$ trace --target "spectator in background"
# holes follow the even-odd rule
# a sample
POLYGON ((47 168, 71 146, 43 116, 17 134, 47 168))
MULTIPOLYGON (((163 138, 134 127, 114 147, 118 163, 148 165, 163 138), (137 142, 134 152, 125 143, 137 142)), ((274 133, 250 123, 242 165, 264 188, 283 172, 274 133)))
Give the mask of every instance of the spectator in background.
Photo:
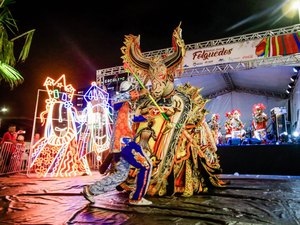
POLYGON ((24 144, 25 142, 25 138, 23 134, 18 134, 16 139, 17 143, 24 144))
POLYGON ((39 133, 35 133, 33 141, 33 145, 34 144, 38 142, 40 138, 40 134, 39 133))
POLYGON ((17 137, 18 133, 16 131, 16 125, 14 124, 10 124, 8 127, 8 131, 4 133, 3 137, 0 144, 1 150, 1 156, 4 163, 0 168, 2 172, 8 172, 9 165, 10 163, 11 157, 15 149, 15 145, 7 145, 4 147, 3 143, 8 142, 15 144, 17 143, 17 137))
POLYGON ((5 142, 11 142, 15 144, 16 142, 17 137, 18 133, 16 131, 16 125, 14 124, 10 124, 8 128, 8 131, 4 133, 4 135, 3 136, 0 144, 2 145, 5 142))

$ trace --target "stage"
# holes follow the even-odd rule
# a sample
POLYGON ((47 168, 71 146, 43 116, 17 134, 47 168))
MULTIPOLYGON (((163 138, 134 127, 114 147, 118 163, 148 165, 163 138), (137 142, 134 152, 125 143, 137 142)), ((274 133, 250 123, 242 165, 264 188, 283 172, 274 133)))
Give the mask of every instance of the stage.
POLYGON ((279 175, 287 175, 300 176, 300 165, 299 161, 300 157, 300 144, 251 144, 247 145, 218 145, 218 154, 220 158, 220 163, 222 168, 222 172, 226 174, 232 174, 236 173, 243 174, 256 174, 279 175))
POLYGON ((238 175, 226 174, 220 175, 225 180, 230 181, 227 187, 187 198, 178 196, 160 197, 146 197, 153 202, 153 205, 144 207, 127 205, 128 194, 115 191, 96 197, 96 202, 93 206, 87 202, 80 193, 84 185, 93 182, 102 176, 95 171, 92 176, 85 176, 70 178, 36 178, 33 173, 28 177, 23 174, 8 175, 0 177, 0 205, 1 209, 0 224, 96 224, 118 224, 135 225, 139 224, 150 225, 164 225, 175 224, 179 225, 206 224, 210 225, 223 224, 235 224, 242 225, 265 224, 300 225, 300 176, 294 176, 238 175))

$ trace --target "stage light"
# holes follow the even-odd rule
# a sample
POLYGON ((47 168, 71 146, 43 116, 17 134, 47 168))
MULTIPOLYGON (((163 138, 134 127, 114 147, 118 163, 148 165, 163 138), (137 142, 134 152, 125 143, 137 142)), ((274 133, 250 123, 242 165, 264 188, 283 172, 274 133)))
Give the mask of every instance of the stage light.
POLYGON ((298 73, 300 69, 300 67, 293 67, 293 71, 296 73, 298 73))
POLYGON ((295 82, 297 78, 297 75, 292 75, 294 76, 290 77, 290 80, 293 82, 295 82))
POLYGON ((286 88, 286 93, 289 94, 291 93, 292 89, 293 88, 288 88, 287 90, 286 88))
POLYGON ((280 134, 279 137, 279 143, 288 142, 288 133, 286 132, 284 132, 280 134))
POLYGON ((294 88, 295 84, 296 83, 292 82, 288 84, 289 89, 290 88, 294 88))
POLYGON ((8 112, 8 107, 7 109, 4 105, 0 110, 3 114, 4 113, 8 112))
POLYGON ((299 132, 295 131, 293 133, 294 138, 295 137, 299 137, 299 132))

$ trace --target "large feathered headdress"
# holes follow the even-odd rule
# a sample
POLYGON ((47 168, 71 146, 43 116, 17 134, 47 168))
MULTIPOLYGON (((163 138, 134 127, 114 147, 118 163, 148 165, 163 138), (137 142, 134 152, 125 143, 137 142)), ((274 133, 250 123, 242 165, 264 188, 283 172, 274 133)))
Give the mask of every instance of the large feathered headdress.
POLYGON ((172 54, 160 56, 160 55, 151 58, 144 56, 141 50, 140 45, 140 36, 135 36, 131 34, 125 36, 124 46, 121 48, 123 63, 128 65, 134 73, 143 76, 147 76, 150 68, 159 63, 165 65, 167 69, 167 74, 173 74, 179 67, 182 63, 185 52, 185 45, 183 40, 181 36, 182 31, 180 25, 174 30, 172 38, 173 50, 172 54))

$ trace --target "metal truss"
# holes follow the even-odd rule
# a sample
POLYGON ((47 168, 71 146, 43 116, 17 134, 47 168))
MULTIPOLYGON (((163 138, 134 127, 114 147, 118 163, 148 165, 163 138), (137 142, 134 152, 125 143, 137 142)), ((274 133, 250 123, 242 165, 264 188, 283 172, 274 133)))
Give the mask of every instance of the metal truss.
MULTIPOLYGON (((223 73, 231 71, 237 71, 245 69, 249 69, 254 68, 259 66, 284 65, 288 65, 299 64, 300 59, 299 54, 295 54, 295 55, 271 57, 267 58, 260 58, 255 60, 236 63, 230 63, 210 66, 202 67, 185 68, 182 76, 190 76, 206 74, 219 72, 223 73)), ((196 49, 228 44, 256 39, 297 32, 300 31, 300 24, 296 24, 296 25, 260 32, 231 37, 189 44, 185 45, 187 50, 192 50, 196 49)), ((96 81, 100 81, 102 76, 117 75, 115 74, 127 73, 122 66, 118 66, 114 67, 102 69, 96 71, 96 81)), ((142 53, 146 57, 152 57, 157 55, 168 54, 173 52, 172 48, 166 48, 164 49, 156 50, 142 53)))
POLYGON ((299 66, 300 64, 300 55, 299 53, 297 54, 290 55, 284 56, 279 56, 273 57, 259 58, 254 60, 236 63, 236 62, 232 63, 228 63, 222 64, 203 67, 199 67, 184 69, 183 74, 182 72, 182 77, 187 77, 201 75, 205 75, 213 73, 225 73, 244 70, 253 69, 258 67, 277 66, 287 65, 294 66, 299 66))
POLYGON ((221 95, 223 95, 229 93, 233 91, 237 92, 246 93, 252 94, 265 96, 269 97, 273 97, 283 99, 287 99, 288 97, 289 96, 285 93, 279 93, 267 91, 254 89, 252 87, 251 89, 247 88, 234 86, 234 88, 226 88, 222 90, 217 91, 208 95, 204 95, 203 98, 210 99, 215 98, 221 95))
POLYGON ((229 73, 226 73, 222 74, 222 76, 226 83, 227 87, 228 87, 232 90, 235 89, 236 86, 235 85, 230 74, 229 73))
POLYGON ((300 24, 296 24, 296 25, 276 29, 253 33, 238 36, 234 36, 232 37, 219 39, 201 42, 190 44, 186 46, 188 50, 192 50, 202 48, 211 47, 239 42, 242 42, 256 39, 260 39, 266 37, 270 37, 285 34, 298 32, 300 29, 300 24))
MULTIPOLYGON (((300 54, 294 54, 292 55, 261 58, 254 60, 236 63, 237 62, 231 63, 227 63, 216 65, 202 67, 184 68, 183 73, 179 77, 190 77, 194 76, 205 75, 215 73, 225 73, 244 70, 258 68, 256 67, 269 66, 289 65, 300 66, 300 54)), ((127 73, 122 66, 113 67, 99 70, 97 70, 96 81, 101 81, 101 78, 105 76, 120 74, 127 73)))

